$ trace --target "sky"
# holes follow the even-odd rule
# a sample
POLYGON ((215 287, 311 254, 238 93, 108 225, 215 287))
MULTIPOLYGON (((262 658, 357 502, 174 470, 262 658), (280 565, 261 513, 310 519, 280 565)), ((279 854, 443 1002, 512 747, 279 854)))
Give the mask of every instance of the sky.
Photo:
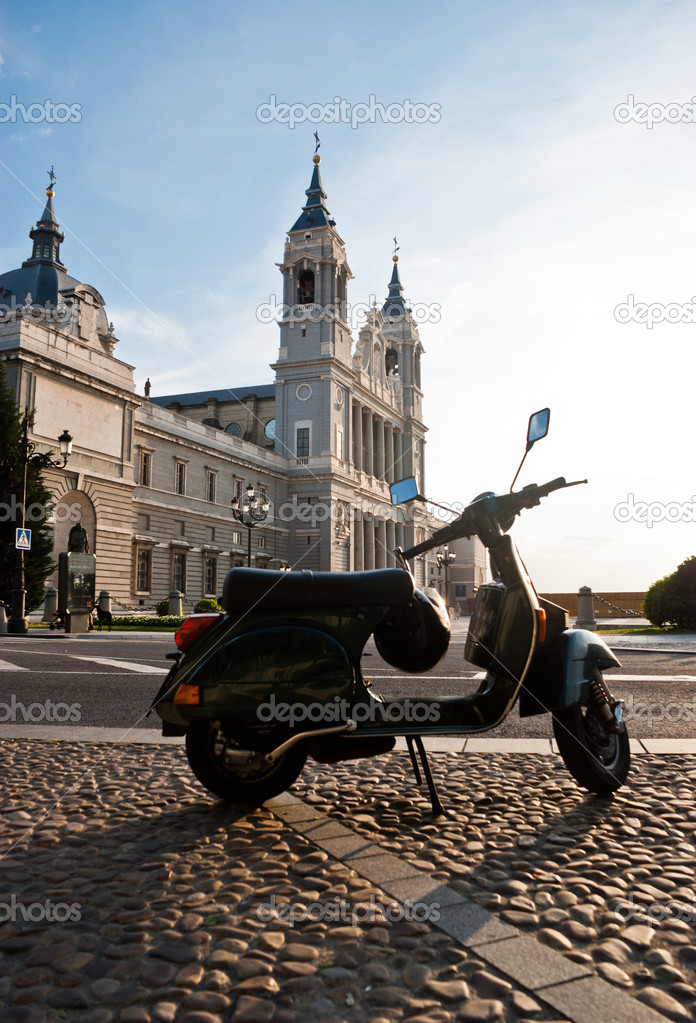
POLYGON ((127 0, 111 5, 40 2, 0 6, 0 273, 29 257, 28 231, 41 214, 50 166, 56 167, 55 212, 66 235, 61 257, 71 275, 99 289, 119 340, 116 357, 135 366, 138 391, 150 377, 153 395, 272 382, 279 341, 267 310, 280 300, 282 245, 305 200, 318 130, 323 184, 353 273, 348 300, 357 307, 386 298, 396 235, 404 291, 418 317, 422 343, 427 497, 441 503, 467 502, 482 491, 507 491, 523 453, 528 415, 549 405, 550 435, 532 450, 517 485, 564 476, 589 483, 551 496, 519 519, 512 531, 538 591, 642 591, 696 552, 696 482, 692 449, 696 299, 693 180, 696 149, 695 5, 688 2, 523 2, 334 3, 127 0))

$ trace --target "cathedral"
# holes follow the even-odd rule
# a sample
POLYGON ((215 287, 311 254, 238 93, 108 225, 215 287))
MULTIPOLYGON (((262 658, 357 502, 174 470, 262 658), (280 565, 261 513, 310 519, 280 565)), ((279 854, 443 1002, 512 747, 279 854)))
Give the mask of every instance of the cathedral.
MULTIPOLYGON (((393 566, 392 549, 421 541, 433 526, 422 504, 392 508, 388 484, 407 475, 416 476, 420 492, 427 494, 419 329, 404 298, 396 254, 383 306, 371 306, 355 340, 349 327, 348 284, 352 277, 343 240, 329 211, 316 153, 306 200, 287 235, 282 258, 283 298, 273 380, 256 386, 157 396, 136 393, 132 366, 117 358, 118 339, 98 289, 71 278, 63 262, 63 236, 54 212, 52 179, 41 218, 30 232, 31 252, 20 268, 0 274, 0 353, 19 406, 36 409, 31 441, 39 452, 51 450, 65 427, 74 437, 73 453, 65 469, 52 469, 44 476, 53 496, 54 554, 67 549, 68 530, 80 520, 97 559, 97 591, 108 590, 119 607, 148 608, 178 589, 188 603, 221 593, 225 573, 234 566, 344 571, 393 566), (254 522, 240 514, 250 499, 254 522)), ((482 580, 485 563, 477 544, 459 540, 449 576, 447 603, 462 606, 482 580)), ((443 585, 434 553, 413 563, 417 585, 443 585)))

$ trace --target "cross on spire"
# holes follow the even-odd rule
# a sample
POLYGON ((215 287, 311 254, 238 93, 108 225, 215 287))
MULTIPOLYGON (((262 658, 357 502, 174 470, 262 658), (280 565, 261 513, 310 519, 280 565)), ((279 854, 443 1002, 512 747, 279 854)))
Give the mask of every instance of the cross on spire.
POLYGON ((398 246, 396 237, 395 235, 393 239, 394 243, 394 246, 393 255, 396 255, 396 252, 399 250, 400 246, 398 246))
POLYGON ((49 187, 52 188, 54 184, 57 179, 54 173, 54 164, 49 171, 45 172, 49 175, 50 183, 49 187))
POLYGON ((319 130, 315 131, 314 136, 316 142, 314 155, 316 155, 320 147, 320 143, 318 131, 319 130))

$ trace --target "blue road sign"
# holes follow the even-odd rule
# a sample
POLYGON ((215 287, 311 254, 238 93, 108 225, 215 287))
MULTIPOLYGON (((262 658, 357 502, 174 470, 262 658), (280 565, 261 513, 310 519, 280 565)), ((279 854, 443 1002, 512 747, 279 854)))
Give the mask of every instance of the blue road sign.
POLYGON ((31 529, 24 528, 16 528, 16 541, 15 545, 18 550, 31 550, 31 529))

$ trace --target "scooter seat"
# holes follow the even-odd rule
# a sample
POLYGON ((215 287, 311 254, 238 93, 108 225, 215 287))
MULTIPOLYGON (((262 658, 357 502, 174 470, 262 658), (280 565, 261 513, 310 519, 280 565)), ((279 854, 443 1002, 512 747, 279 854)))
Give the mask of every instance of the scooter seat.
POLYGON ((414 594, 414 583, 409 573, 401 569, 381 569, 369 571, 349 572, 276 571, 250 568, 234 568, 228 572, 224 583, 221 605, 225 611, 250 610, 255 604, 261 609, 292 609, 314 607, 320 608, 341 605, 385 605, 408 604, 414 594))

